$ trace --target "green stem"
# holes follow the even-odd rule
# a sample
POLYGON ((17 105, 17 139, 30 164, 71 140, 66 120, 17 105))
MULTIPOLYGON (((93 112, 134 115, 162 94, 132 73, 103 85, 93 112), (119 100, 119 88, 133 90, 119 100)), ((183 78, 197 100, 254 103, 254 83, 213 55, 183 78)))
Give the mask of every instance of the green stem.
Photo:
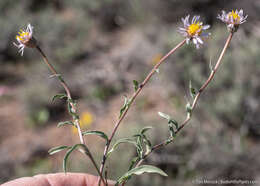
MULTIPOLYGON (((101 174, 103 173, 104 165, 105 165, 106 157, 109 147, 114 136, 118 128, 122 121, 125 117, 128 111, 132 104, 135 100, 138 95, 142 90, 143 88, 151 78, 156 71, 163 62, 178 49, 186 43, 186 40, 183 40, 174 48, 163 57, 160 60, 153 68, 135 92, 130 99, 131 100, 128 106, 124 111, 121 116, 116 123, 107 144, 106 144, 104 152, 100 170, 101 174)), ((99 184, 100 186, 100 182, 99 180, 99 184)))
MULTIPOLYGON (((206 88, 213 79, 215 75, 216 71, 217 71, 220 65, 224 55, 230 43, 233 36, 233 33, 230 33, 227 39, 222 51, 214 68, 211 72, 210 76, 208 78, 205 82, 201 87, 196 95, 192 104, 191 111, 192 112, 195 108, 199 99, 201 94, 206 88)), ((141 165, 142 163, 153 151, 165 146, 169 144, 168 140, 166 140, 164 141, 154 146, 153 146, 151 151, 147 154, 137 163, 135 167, 137 167, 141 165)), ((184 127, 191 119, 191 115, 189 113, 186 118, 177 130, 176 133, 176 134, 180 132, 184 127)), ((172 142, 174 142, 173 139, 172 142)))
MULTIPOLYGON (((72 100, 71 94, 68 85, 66 83, 57 72, 50 62, 49 61, 47 57, 40 47, 37 44, 36 48, 40 53, 42 56, 45 63, 46 63, 50 70, 53 74, 53 76, 57 76, 60 83, 62 85, 66 92, 68 99, 68 100, 72 100)), ((84 145, 86 145, 84 140, 80 126, 79 119, 78 117, 74 117, 74 121, 77 127, 78 133, 80 139, 80 143, 84 145)), ((91 154, 90 154, 89 158, 98 172, 99 176, 101 176, 101 179, 104 184, 105 184, 105 182, 100 171, 99 171, 98 167, 91 154)), ((71 102, 68 104, 70 104, 73 112, 74 113, 76 114, 77 112, 75 105, 71 102)))

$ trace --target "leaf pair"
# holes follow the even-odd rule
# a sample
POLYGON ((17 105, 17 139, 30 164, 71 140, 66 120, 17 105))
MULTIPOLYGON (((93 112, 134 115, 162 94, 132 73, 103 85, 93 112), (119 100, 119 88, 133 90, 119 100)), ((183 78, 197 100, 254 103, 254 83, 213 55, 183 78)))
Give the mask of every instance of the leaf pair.
POLYGON ((133 136, 136 137, 137 149, 137 153, 139 158, 142 159, 144 155, 150 153, 152 148, 152 145, 150 141, 145 134, 148 130, 152 129, 152 127, 146 127, 144 128, 137 134, 133 136), (143 145, 146 149, 144 151, 143 145))
MULTIPOLYGON (((149 146, 150 150, 151 148, 151 143, 145 135, 145 132, 152 128, 150 127, 146 127, 142 129, 138 134, 134 135, 135 138, 124 138, 120 139, 117 141, 115 143, 109 151, 108 150, 107 157, 113 152, 113 151, 117 149, 120 144, 127 143, 134 145, 137 149, 138 156, 139 155, 141 155, 143 151, 143 143, 144 143, 149 146)), ((138 157, 141 158, 141 156, 138 157)))
POLYGON ((137 147, 137 145, 134 139, 130 138, 121 138, 123 139, 119 139, 112 147, 108 152, 106 156, 107 157, 109 157, 112 152, 117 149, 117 148, 120 144, 127 143, 132 144, 137 147))

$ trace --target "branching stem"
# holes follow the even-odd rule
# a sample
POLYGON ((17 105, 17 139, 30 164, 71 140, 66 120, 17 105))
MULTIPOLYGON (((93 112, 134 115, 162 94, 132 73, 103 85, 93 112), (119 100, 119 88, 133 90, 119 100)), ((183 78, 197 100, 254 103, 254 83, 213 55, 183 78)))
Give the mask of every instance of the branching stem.
MULTIPOLYGON (((194 110, 197 104, 201 94, 206 88, 212 80, 213 79, 215 74, 218 69, 224 55, 230 43, 233 36, 233 33, 230 33, 227 39, 223 49, 213 70, 212 70, 210 75, 203 85, 201 87, 195 97, 192 104, 191 108, 191 112, 194 110)), ((156 145, 152 147, 151 151, 147 154, 137 163, 135 167, 137 167, 141 165, 142 163, 153 151, 165 146, 168 144, 169 144, 167 139, 165 141, 156 145)), ((187 114, 187 116, 178 129, 177 128, 176 134, 181 131, 184 127, 191 119, 191 114, 187 114)), ((172 141, 173 143, 173 138, 172 141)))
MULTIPOLYGON (((178 49, 186 43, 186 40, 183 40, 174 48, 163 57, 160 60, 154 67, 146 77, 143 82, 139 85, 138 89, 137 89, 130 99, 130 101, 129 105, 124 111, 121 116, 115 124, 114 128, 110 137, 105 147, 103 158, 100 169, 100 173, 102 174, 106 160, 106 156, 110 145, 113 138, 118 128, 122 121, 125 117, 128 111, 132 104, 135 100, 138 95, 142 90, 143 88, 151 78, 155 72, 156 72, 159 67, 165 60, 166 59, 178 49)), ((99 180, 99 184, 100 186, 100 182, 99 180)))

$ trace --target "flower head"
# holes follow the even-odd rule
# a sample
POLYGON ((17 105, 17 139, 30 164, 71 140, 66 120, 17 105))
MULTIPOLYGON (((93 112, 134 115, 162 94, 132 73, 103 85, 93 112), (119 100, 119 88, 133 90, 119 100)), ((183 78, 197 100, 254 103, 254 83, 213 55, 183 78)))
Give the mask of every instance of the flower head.
POLYGON ((201 45, 203 44, 202 37, 207 37, 211 34, 210 33, 206 33, 202 31, 209 29, 207 28, 210 28, 210 25, 203 25, 203 23, 199 20, 200 18, 200 16, 194 16, 190 24, 189 19, 190 15, 189 15, 184 18, 182 18, 182 22, 183 22, 184 26, 183 28, 179 27, 179 31, 186 39, 187 45, 191 40, 196 46, 196 48, 199 48, 201 43, 201 45))
POLYGON ((36 47, 36 41, 34 37, 33 36, 33 27, 29 24, 28 24, 26 29, 21 29, 17 36, 16 37, 17 42, 18 40, 18 44, 14 42, 13 44, 17 47, 19 48, 19 52, 20 52, 22 56, 25 48, 26 47, 32 48, 36 47))
POLYGON ((241 9, 240 11, 236 10, 234 11, 233 9, 232 11, 227 13, 224 11, 222 11, 222 14, 217 16, 217 18, 224 22, 225 23, 226 23, 228 28, 230 32, 236 32, 240 24, 242 24, 247 21, 246 20, 248 16, 248 15, 243 16, 243 10, 241 9))

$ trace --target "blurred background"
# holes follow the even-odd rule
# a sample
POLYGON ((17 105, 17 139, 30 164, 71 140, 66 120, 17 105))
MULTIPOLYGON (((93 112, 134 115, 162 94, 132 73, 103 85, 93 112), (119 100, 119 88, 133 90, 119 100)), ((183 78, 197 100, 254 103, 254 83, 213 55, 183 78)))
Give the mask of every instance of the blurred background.
MULTIPOLYGON (((56 128, 57 122, 69 120, 64 100, 51 102, 53 95, 64 92, 57 80, 49 77, 50 73, 36 50, 26 49, 22 58, 12 43, 18 30, 30 23, 34 26, 34 35, 50 60, 68 83, 78 104, 82 127, 86 130, 101 130, 110 135, 115 122, 118 117, 120 108, 123 104, 123 95, 132 95, 133 89, 132 80, 142 81, 147 74, 163 55, 183 39, 177 32, 177 28, 182 25, 180 19, 188 14, 201 16, 204 23, 211 24, 211 36, 200 50, 191 45, 182 47, 161 66, 160 73, 155 75, 140 95, 120 127, 115 138, 130 137, 146 125, 154 128, 148 132, 153 144, 157 144, 168 137, 167 123, 157 115, 158 111, 165 112, 181 123, 185 118, 185 107, 189 94, 188 88, 190 79, 195 87, 199 88, 209 75, 209 61, 215 63, 228 35, 225 25, 215 18, 223 10, 239 9, 243 8, 248 17, 248 21, 242 25, 234 37, 214 80, 203 94, 195 111, 191 122, 177 137, 175 143, 153 153, 144 163, 158 166, 168 174, 167 178, 152 174, 133 178, 128 185, 193 185, 192 181, 204 179, 211 180, 260 180, 260 150, 259 146, 260 128, 260 86, 259 82, 260 72, 259 53, 260 35, 260 0, 254 0, 111 0, 19 0, 0 0, 0 66, 0 184, 11 179, 43 173, 62 172, 62 162, 64 151, 50 157, 47 152, 51 147, 62 145, 71 145, 79 142, 76 130, 69 127, 56 128)), ((131 145, 121 145, 108 162, 109 178, 116 179, 126 171, 132 158, 137 153, 131 145)), ((96 174, 89 160, 79 153, 75 153, 70 157, 69 170, 73 172, 84 172, 96 174)), ((86 137, 87 144, 98 161, 100 162, 105 142, 95 136, 86 137)))

